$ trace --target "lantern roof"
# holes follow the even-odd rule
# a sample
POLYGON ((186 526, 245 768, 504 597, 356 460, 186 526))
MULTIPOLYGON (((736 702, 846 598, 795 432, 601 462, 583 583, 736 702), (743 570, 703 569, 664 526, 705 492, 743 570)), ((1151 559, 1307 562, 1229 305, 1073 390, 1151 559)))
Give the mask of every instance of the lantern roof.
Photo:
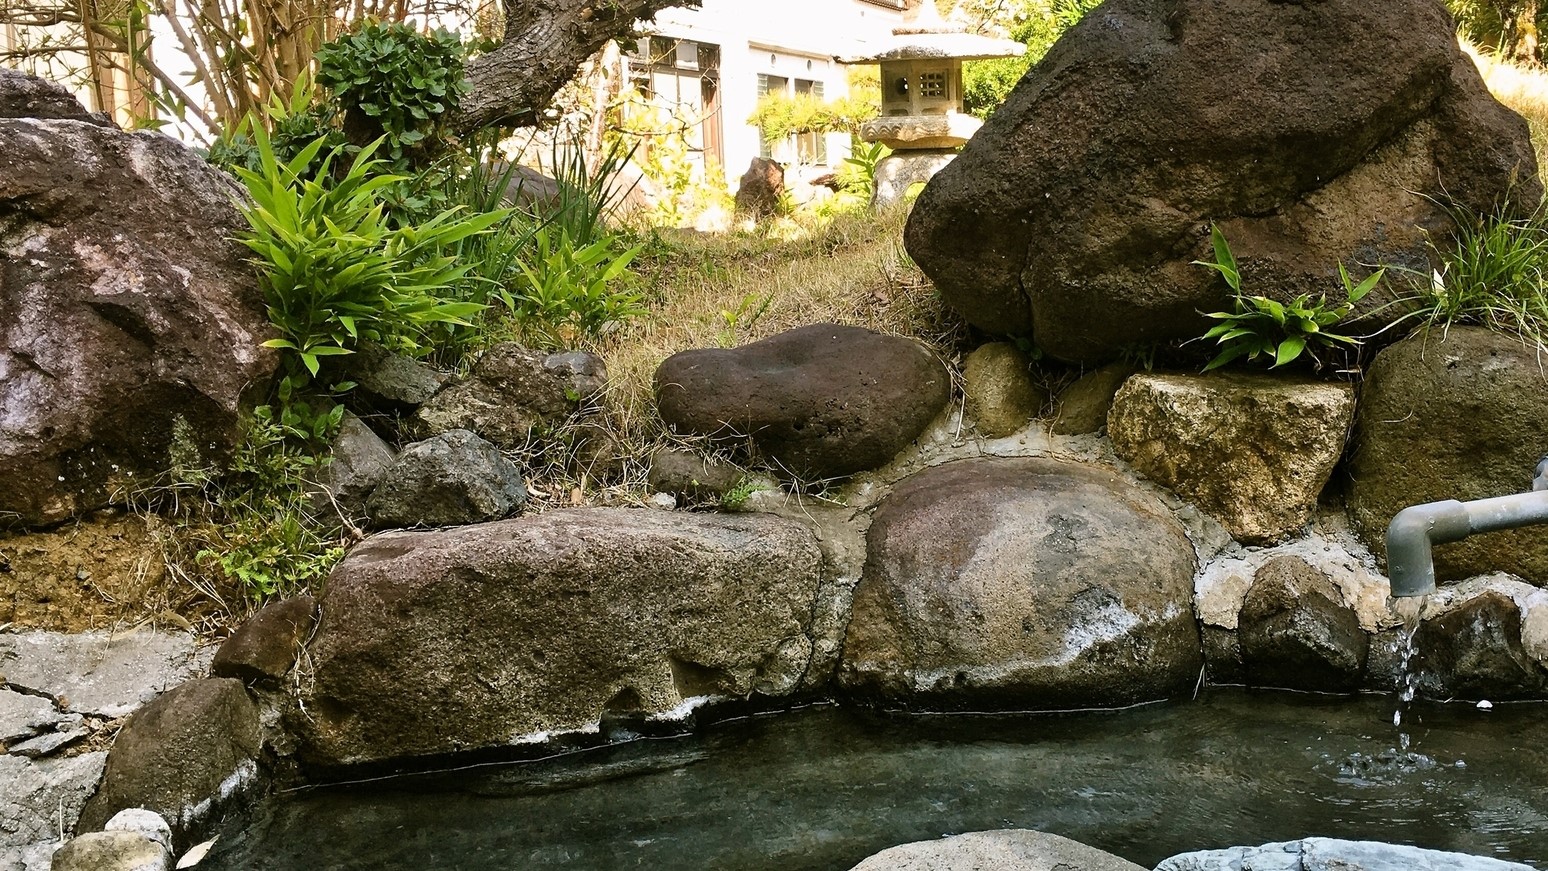
POLYGON ((851 64, 876 63, 917 59, 941 59, 974 60, 1021 56, 1027 47, 1018 41, 969 33, 963 28, 942 19, 933 0, 924 0, 906 14, 902 23, 892 31, 891 37, 881 41, 874 53, 863 56, 843 56, 836 58, 840 63, 851 64))

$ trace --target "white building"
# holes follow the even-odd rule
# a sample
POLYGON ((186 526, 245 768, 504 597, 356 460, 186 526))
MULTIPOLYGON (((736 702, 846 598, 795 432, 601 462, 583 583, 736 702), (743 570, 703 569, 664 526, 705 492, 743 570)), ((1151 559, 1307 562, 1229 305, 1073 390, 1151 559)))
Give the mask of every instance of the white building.
POLYGON ((775 7, 741 0, 705 0, 700 9, 667 9, 642 29, 649 33, 627 60, 630 80, 656 103, 675 106, 679 117, 697 121, 692 143, 707 164, 718 164, 731 179, 739 176, 756 156, 772 157, 780 162, 835 166, 849 153, 849 134, 807 135, 776 143, 765 142, 758 128, 747 122, 761 96, 772 91, 790 94, 810 94, 829 101, 848 93, 848 68, 835 62, 835 57, 865 55, 868 47, 889 37, 902 18, 902 0, 786 0, 775 7))

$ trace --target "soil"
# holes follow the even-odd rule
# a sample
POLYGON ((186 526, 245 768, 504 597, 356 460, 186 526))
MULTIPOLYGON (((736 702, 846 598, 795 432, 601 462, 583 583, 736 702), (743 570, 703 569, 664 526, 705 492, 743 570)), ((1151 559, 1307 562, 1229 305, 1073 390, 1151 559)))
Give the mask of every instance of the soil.
POLYGON ((165 525, 163 520, 108 510, 53 530, 0 536, 0 627, 45 629, 70 633, 138 624, 166 612, 167 569, 157 534, 165 525))

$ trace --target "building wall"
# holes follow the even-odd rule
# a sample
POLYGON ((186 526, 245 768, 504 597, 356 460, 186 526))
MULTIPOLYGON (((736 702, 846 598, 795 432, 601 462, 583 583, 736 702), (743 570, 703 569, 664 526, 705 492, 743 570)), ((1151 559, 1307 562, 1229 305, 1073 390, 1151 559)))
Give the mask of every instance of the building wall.
MULTIPOLYGON (((754 6, 745 0, 705 0, 699 10, 671 9, 659 13, 647 32, 721 46, 720 86, 724 167, 727 177, 735 180, 760 152, 761 138, 758 129, 747 122, 759 99, 759 74, 793 83, 798 80, 821 82, 825 100, 847 95, 848 68, 833 61, 836 56, 867 54, 867 47, 887 37, 902 18, 901 10, 885 0, 783 0, 778 4, 754 6)), ((829 135, 827 149, 828 165, 838 165, 848 153, 849 139, 846 133, 829 135)), ((775 157, 788 159, 790 155, 776 152, 775 157)))

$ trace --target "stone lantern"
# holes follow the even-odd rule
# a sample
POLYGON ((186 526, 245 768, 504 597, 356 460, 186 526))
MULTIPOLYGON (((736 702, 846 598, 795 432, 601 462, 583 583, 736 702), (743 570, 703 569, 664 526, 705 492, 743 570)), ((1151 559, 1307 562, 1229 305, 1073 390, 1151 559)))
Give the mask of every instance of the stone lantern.
POLYGON ((1027 48, 1019 42, 972 34, 941 19, 933 0, 925 0, 910 11, 877 53, 862 57, 844 57, 837 59, 844 64, 879 63, 882 93, 881 116, 861 126, 860 135, 864 141, 882 143, 895 151, 878 166, 872 204, 878 206, 899 200, 913 183, 927 181, 954 158, 957 149, 969 140, 983 122, 963 110, 963 61, 1019 56, 1027 48))

